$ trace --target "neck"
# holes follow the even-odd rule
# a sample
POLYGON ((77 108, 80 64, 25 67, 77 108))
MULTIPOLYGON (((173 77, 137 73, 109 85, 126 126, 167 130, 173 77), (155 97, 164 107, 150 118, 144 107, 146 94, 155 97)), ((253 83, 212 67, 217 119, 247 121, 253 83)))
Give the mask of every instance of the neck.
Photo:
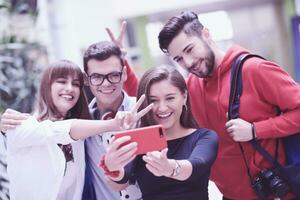
POLYGON ((225 56, 225 54, 226 52, 218 48, 214 45, 214 46, 211 47, 215 55, 215 64, 214 69, 217 69, 221 64, 225 56))
POLYGON ((166 130, 166 132, 167 140, 171 140, 175 139, 180 138, 186 135, 187 129, 185 128, 178 122, 177 124, 170 128, 166 130))
POLYGON ((114 102, 108 103, 101 102, 99 99, 96 99, 97 105, 98 110, 102 113, 107 111, 110 110, 114 112, 117 112, 122 103, 124 98, 124 94, 122 93, 114 102))

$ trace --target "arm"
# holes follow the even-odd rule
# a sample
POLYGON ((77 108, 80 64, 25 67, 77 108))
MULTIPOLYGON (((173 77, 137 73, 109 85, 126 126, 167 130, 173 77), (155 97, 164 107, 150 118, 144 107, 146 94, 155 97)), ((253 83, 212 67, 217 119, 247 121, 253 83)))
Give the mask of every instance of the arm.
POLYGON ((167 153, 168 149, 165 149, 161 151, 162 152, 156 151, 150 152, 143 156, 143 159, 146 163, 146 168, 153 174, 158 177, 163 176, 183 181, 187 180, 191 175, 193 170, 193 167, 191 162, 187 160, 182 160, 168 159, 167 157, 167 153), (180 167, 180 171, 176 172, 180 167))
POLYGON ((259 94, 262 98, 262 100, 267 102, 271 105, 278 106, 283 113, 279 116, 275 116, 267 119, 256 122, 254 122, 257 137, 263 139, 263 138, 282 137, 290 135, 296 133, 300 131, 300 85, 293 80, 283 69, 276 65, 272 63, 266 61, 262 61, 256 74, 255 79, 259 94))
POLYGON ((128 182, 124 184, 121 184, 117 183, 110 178, 106 176, 105 178, 105 182, 111 190, 118 192, 119 191, 126 189, 127 186, 128 188, 129 184, 128 182))
MULTIPOLYGON (((132 96, 136 96, 138 83, 138 79, 133 70, 128 63, 129 62, 125 59, 124 58, 124 62, 127 72, 127 79, 124 84, 124 89, 128 95, 132 96)), ((123 39, 125 35, 126 31, 127 23, 126 21, 123 21, 121 25, 120 31, 118 37, 116 37, 110 28, 106 28, 106 30, 112 42, 120 48, 125 58, 127 51, 124 47, 123 43, 123 39)))
POLYGON ((216 133, 212 131, 207 131, 203 137, 197 141, 195 146, 193 150, 188 159, 184 160, 178 160, 170 159, 166 158, 166 150, 161 151, 163 152, 152 152, 143 157, 144 161, 148 164, 146 164, 147 169, 151 172, 156 176, 164 176, 178 180, 185 181, 193 179, 203 175, 203 174, 208 172, 211 166, 216 158, 218 146, 218 139, 216 133), (180 170, 178 174, 173 172, 175 171, 178 163, 180 170), (158 153, 162 153, 159 156, 158 153))
POLYGON ((133 107, 131 111, 127 112, 118 112, 115 118, 111 120, 87 120, 73 119, 53 122, 49 120, 38 122, 34 117, 30 117, 15 129, 8 131, 8 137, 9 143, 16 147, 20 146, 43 145, 41 144, 52 143, 67 144, 73 142, 78 139, 82 139, 98 134, 102 132, 113 131, 127 128, 134 125, 141 117, 151 110, 153 105, 151 104, 144 109, 138 112, 138 109, 146 97, 143 95, 133 107))
POLYGON ((124 84, 124 86, 123 86, 125 91, 126 91, 128 95, 132 96, 136 96, 137 92, 138 82, 139 82, 138 78, 131 67, 128 63, 126 59, 125 62, 125 64, 127 72, 127 79, 124 84))
POLYGON ((198 140, 194 149, 188 160, 192 164, 193 168, 193 169, 192 173, 188 180, 197 179, 197 177, 201 176, 206 173, 208 173, 217 156, 218 150, 218 138, 217 134, 213 131, 209 130, 205 130, 207 131, 203 133, 200 133, 205 135, 198 140))
POLYGON ((13 129, 15 128, 22 123, 22 121, 26 120, 30 115, 27 113, 21 113, 15 110, 11 109, 6 109, 4 113, 2 114, 0 122, 0 131, 4 133, 9 129, 13 129))

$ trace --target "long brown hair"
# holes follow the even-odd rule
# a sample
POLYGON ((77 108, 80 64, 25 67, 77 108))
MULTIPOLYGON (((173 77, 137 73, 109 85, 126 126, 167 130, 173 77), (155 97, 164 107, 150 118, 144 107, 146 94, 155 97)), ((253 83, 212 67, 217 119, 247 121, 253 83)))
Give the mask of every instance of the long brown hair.
POLYGON ((62 78, 70 76, 75 77, 80 81, 80 95, 78 100, 74 107, 69 110, 65 118, 75 118, 88 119, 90 118, 88 110, 88 106, 85 94, 82 88, 84 84, 83 74, 78 65, 70 61, 66 60, 60 60, 60 61, 50 64, 43 72, 40 84, 37 104, 38 116, 38 120, 41 121, 48 119, 52 120, 59 119, 63 117, 57 109, 53 101, 51 90, 51 86, 54 81, 58 78, 62 78))
MULTIPOLYGON (((140 81, 137 94, 138 99, 144 94, 146 95, 146 99, 140 107, 139 111, 144 108, 150 104, 149 94, 150 92, 150 87, 155 83, 165 80, 169 81, 172 85, 179 89, 182 94, 187 93, 187 97, 186 106, 183 107, 182 112, 180 118, 180 123, 183 127, 188 128, 198 128, 198 125, 191 112, 190 105, 189 96, 187 90, 187 86, 183 77, 177 70, 170 67, 164 66, 152 68, 145 72, 140 81)), ((141 127, 152 125, 156 125, 152 111, 151 111, 145 115, 141 118, 141 127)))

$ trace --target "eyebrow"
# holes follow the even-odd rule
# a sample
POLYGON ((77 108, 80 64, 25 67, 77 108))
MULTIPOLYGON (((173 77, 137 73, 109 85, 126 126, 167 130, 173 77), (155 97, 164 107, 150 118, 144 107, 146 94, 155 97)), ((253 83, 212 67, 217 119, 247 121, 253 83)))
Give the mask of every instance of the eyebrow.
MULTIPOLYGON (((183 52, 185 52, 192 44, 191 43, 186 46, 185 47, 182 51, 183 52)), ((172 59, 176 61, 180 56, 176 56, 172 59)))
MULTIPOLYGON (((169 93, 166 95, 167 97, 172 96, 177 94, 175 93, 169 93)), ((149 98, 156 98, 156 96, 150 96, 149 94, 149 98)))

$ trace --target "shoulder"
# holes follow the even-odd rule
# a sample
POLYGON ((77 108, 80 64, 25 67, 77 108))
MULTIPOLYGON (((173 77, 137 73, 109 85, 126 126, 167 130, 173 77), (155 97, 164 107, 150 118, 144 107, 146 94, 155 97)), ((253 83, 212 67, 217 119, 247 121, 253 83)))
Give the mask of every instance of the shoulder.
POLYGON ((253 57, 246 60, 243 65, 243 71, 247 72, 258 73, 256 74, 263 73, 267 73, 277 71, 284 71, 279 65, 274 62, 271 61, 266 59, 262 59, 257 57, 253 57))
POLYGON ((198 128, 200 129, 195 130, 195 135, 199 138, 203 139, 207 139, 215 141, 218 141, 218 136, 216 132, 210 129, 202 128, 198 128))
POLYGON ((270 83, 279 84, 279 83, 288 81, 289 82, 293 82, 292 78, 291 77, 282 67, 275 63, 271 61, 258 58, 252 58, 250 59, 245 61, 244 65, 243 66, 243 76, 246 77, 246 80, 251 80, 258 84, 258 83, 262 86, 266 83, 270 83), (265 78, 268 77, 267 79, 265 78))

